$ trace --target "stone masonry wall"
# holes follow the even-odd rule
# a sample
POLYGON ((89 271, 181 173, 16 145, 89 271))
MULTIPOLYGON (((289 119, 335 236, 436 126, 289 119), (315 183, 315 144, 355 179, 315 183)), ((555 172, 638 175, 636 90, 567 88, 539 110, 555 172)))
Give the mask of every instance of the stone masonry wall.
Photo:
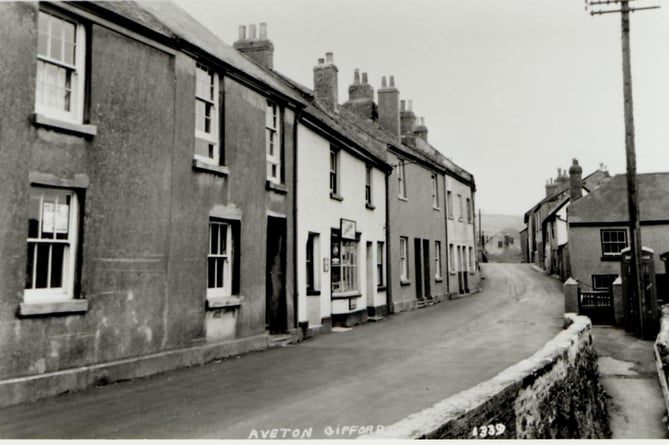
POLYGON ((667 377, 669 373, 669 305, 662 305, 661 310, 662 314, 660 324, 660 329, 654 345, 654 350, 659 380, 668 414, 669 412, 669 381, 667 377))
POLYGON ((491 379, 434 405, 378 432, 364 438, 434 439, 497 438, 550 439, 567 438, 594 439, 611 437, 603 390, 598 379, 597 357, 593 346, 590 319, 572 314, 565 314, 565 322, 568 326, 533 356, 507 369, 491 379))

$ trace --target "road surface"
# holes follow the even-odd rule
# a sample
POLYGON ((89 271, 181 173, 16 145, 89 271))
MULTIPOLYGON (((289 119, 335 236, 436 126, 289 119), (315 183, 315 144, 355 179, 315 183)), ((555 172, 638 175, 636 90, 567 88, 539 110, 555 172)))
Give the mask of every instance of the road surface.
POLYGON ((482 265, 485 278, 482 292, 413 311, 393 315, 380 322, 358 326, 346 332, 335 332, 307 340, 299 344, 246 355, 200 366, 0 409, 0 438, 127 438, 192 438, 233 439, 273 437, 282 438, 326 438, 349 439, 380 425, 388 425, 489 378, 538 350, 561 329, 564 306, 560 283, 524 264, 488 264, 482 265))

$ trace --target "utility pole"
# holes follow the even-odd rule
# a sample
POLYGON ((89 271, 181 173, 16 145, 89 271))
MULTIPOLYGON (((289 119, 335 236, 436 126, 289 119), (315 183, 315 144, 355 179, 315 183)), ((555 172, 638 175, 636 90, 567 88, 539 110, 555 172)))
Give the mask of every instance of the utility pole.
POLYGON ((642 247, 638 195, 638 182, 636 166, 636 161, 631 72, 630 37, 630 21, 629 16, 630 12, 659 8, 659 6, 650 6, 633 8, 629 6, 630 0, 598 0, 590 1, 586 0, 586 10, 591 6, 598 6, 614 4, 620 4, 620 9, 602 9, 590 11, 591 16, 613 13, 621 13, 621 26, 623 82, 625 130, 626 168, 627 191, 632 268, 631 287, 634 296, 633 301, 638 302, 639 317, 638 322, 638 334, 644 337, 645 308, 642 269, 642 247))

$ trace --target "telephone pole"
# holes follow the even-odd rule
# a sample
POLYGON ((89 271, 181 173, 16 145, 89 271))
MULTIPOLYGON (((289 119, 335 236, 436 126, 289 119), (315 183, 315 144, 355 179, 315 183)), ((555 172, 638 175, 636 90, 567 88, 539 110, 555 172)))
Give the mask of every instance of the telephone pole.
POLYGON ((622 57, 625 131, 626 165, 627 192, 630 236, 630 248, 632 256, 632 265, 631 290, 633 294, 633 301, 638 302, 638 334, 644 337, 644 327, 647 308, 645 304, 642 271, 642 247, 638 195, 638 181, 637 177, 632 90, 630 43, 630 12, 642 10, 656 9, 660 6, 630 7, 629 3, 636 0, 598 0, 590 1, 586 0, 586 11, 589 6, 620 5, 619 9, 602 9, 590 11, 591 16, 613 13, 621 13, 621 21, 622 57))

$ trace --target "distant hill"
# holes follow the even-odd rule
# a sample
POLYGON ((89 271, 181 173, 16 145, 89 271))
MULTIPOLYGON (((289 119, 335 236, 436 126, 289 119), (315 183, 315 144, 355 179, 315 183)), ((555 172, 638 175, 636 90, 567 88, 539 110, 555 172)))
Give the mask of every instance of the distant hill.
POLYGON ((523 216, 508 215, 482 214, 481 219, 481 227, 484 234, 490 235, 503 234, 507 233, 516 238, 518 237, 518 232, 524 228, 523 216))

